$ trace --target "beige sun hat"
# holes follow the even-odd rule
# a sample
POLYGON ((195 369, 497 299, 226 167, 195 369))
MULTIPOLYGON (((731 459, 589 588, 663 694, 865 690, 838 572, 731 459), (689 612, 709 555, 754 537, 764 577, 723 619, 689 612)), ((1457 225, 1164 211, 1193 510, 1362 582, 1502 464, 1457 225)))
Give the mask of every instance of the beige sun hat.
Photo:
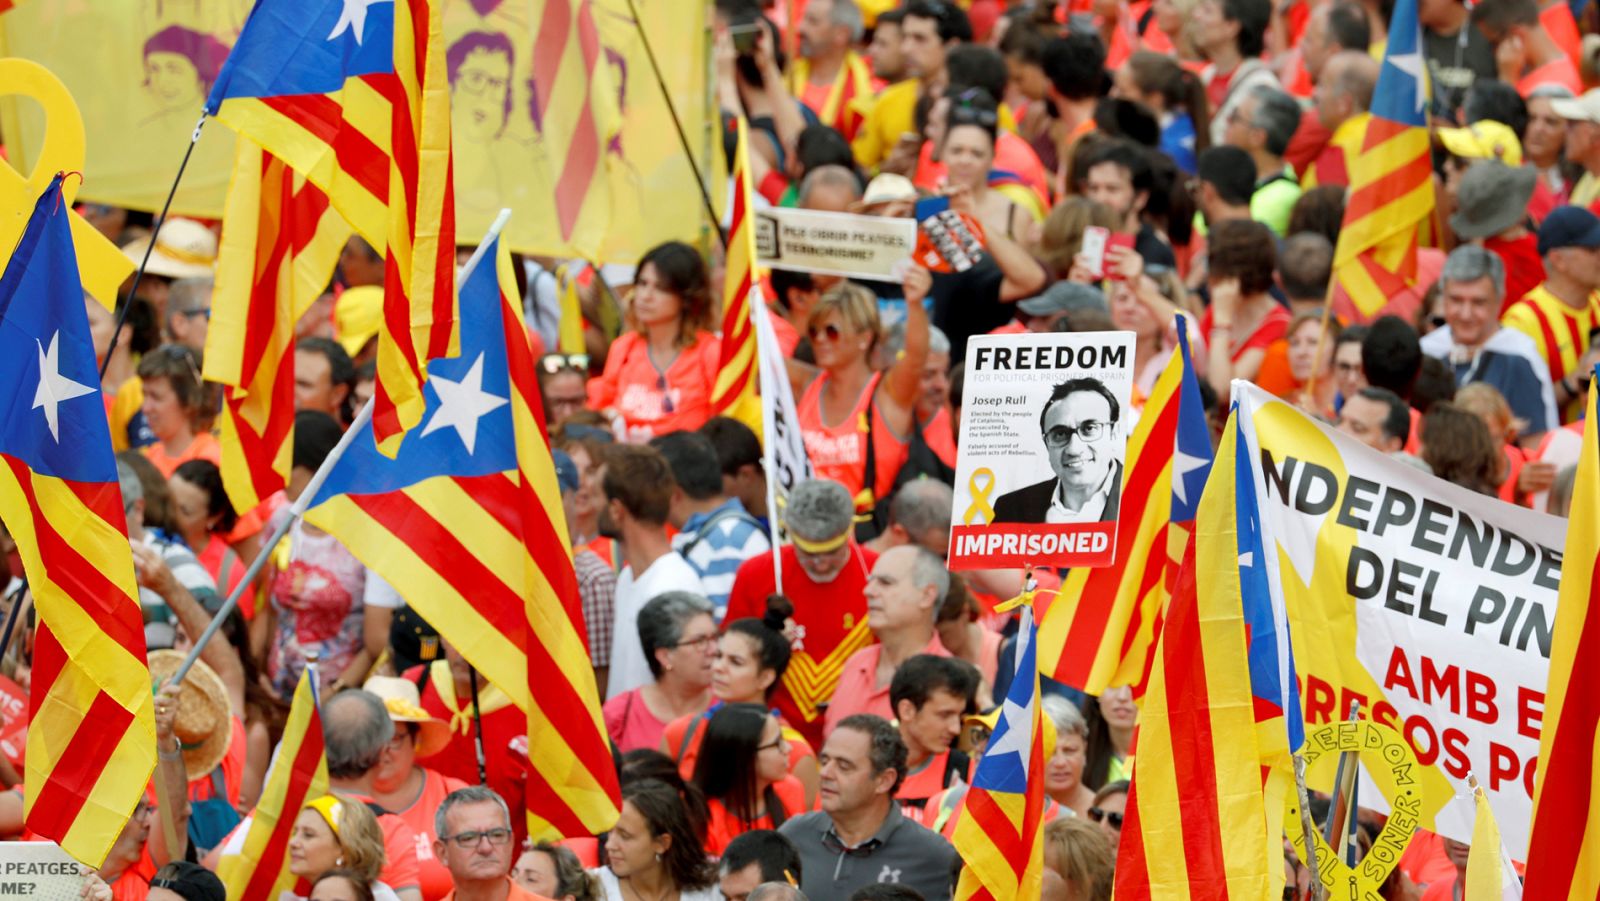
MULTIPOLYGON (((217 239, 210 229, 194 219, 173 218, 167 220, 154 237, 155 245, 146 268, 146 273, 175 279, 213 275, 218 251, 217 239)), ((137 265, 142 261, 152 239, 144 238, 132 242, 123 248, 123 253, 137 265)))
POLYGON ((419 727, 416 750, 417 758, 425 758, 436 754, 449 744, 451 737, 448 723, 431 715, 421 707, 418 686, 410 680, 396 677, 373 676, 362 687, 383 700, 392 720, 397 723, 416 723, 419 727))
MULTIPOLYGON (((203 662, 197 660, 186 676, 179 695, 174 731, 180 743, 187 778, 192 781, 209 775, 227 755, 231 742, 232 730, 229 694, 225 684, 217 674, 203 662)), ((157 650, 148 652, 149 669, 153 684, 158 686, 166 682, 179 668, 187 654, 174 650, 157 650)))

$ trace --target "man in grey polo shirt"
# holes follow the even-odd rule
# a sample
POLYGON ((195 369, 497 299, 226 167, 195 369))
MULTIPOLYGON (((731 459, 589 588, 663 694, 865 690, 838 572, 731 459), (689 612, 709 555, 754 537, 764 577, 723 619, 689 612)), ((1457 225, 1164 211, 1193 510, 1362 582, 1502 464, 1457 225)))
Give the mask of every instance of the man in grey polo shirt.
POLYGON ((791 818, 778 829, 798 849, 802 864, 802 890, 811 898, 846 898, 863 886, 875 883, 900 883, 915 889, 928 901, 949 901, 956 852, 943 837, 904 817, 893 799, 906 770, 907 751, 897 728, 879 716, 858 713, 840 721, 826 739, 820 754, 820 811, 791 818))

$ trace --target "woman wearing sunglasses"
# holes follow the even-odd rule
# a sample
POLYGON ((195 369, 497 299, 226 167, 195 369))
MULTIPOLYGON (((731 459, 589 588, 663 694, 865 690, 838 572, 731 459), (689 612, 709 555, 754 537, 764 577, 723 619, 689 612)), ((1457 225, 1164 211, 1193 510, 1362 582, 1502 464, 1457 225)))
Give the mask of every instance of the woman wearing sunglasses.
POLYGON ((876 298, 865 288, 845 281, 829 290, 815 303, 808 321, 808 333, 816 366, 790 359, 788 365, 792 385, 799 400, 797 412, 804 441, 816 478, 836 480, 855 497, 857 513, 868 511, 889 492, 907 453, 906 439, 915 424, 915 408, 930 340, 925 300, 933 283, 929 271, 917 265, 907 272, 903 283, 907 310, 905 348, 884 372, 873 371, 871 363, 881 332, 876 298))
POLYGON ((707 270, 696 249, 681 242, 668 242, 652 249, 640 260, 627 314, 634 329, 623 334, 610 346, 603 374, 589 382, 587 390, 588 407, 613 414, 621 439, 639 444, 669 431, 698 429, 710 416, 710 396, 720 364, 720 342, 712 332, 712 307, 707 270))
POLYGON ((987 233, 1002 234, 1015 240, 1030 239, 1042 211, 1037 205, 1030 207, 1018 203, 1000 191, 990 187, 995 159, 998 128, 998 114, 994 98, 980 88, 968 88, 943 99, 947 109, 940 157, 947 167, 946 191, 964 189, 970 194, 976 217, 987 233))

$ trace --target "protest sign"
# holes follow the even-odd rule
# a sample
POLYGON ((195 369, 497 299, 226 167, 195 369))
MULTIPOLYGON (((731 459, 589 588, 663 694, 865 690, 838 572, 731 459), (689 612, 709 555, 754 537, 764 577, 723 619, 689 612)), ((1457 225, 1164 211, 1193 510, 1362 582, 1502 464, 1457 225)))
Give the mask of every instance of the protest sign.
MULTIPOLYGON (((1251 458, 1258 462, 1261 518, 1270 584, 1284 594, 1306 719, 1312 725, 1343 719, 1353 700, 1375 721, 1401 732, 1422 765, 1422 826, 1463 842, 1471 841, 1471 807, 1447 804, 1454 795, 1470 795, 1465 777, 1472 771, 1490 795, 1508 847, 1520 858, 1527 846, 1533 783, 1561 565, 1562 521, 1446 483, 1323 425, 1251 384, 1234 381, 1234 394, 1251 458)), ((1368 769, 1362 804, 1384 809, 1381 798, 1397 796, 1387 773, 1368 769)))
POLYGON ((967 350, 949 563, 952 570, 1033 565, 1104 566, 1113 559, 1129 422, 1128 405, 1132 385, 1133 335, 1127 331, 1097 333, 984 335, 970 339, 967 350))
MULTIPOLYGON (((776 530, 783 502, 796 483, 812 477, 810 462, 805 449, 792 387, 788 377, 785 359, 769 317, 769 313, 758 288, 751 295, 752 318, 757 336, 758 371, 763 410, 764 467, 767 474, 770 520, 776 530)), ((774 547, 779 543, 774 532, 774 547)))
POLYGON ((69 856, 55 842, 0 842, 0 897, 7 898, 25 897, 39 901, 80 901, 86 877, 80 874, 80 865, 69 856))
POLYGON ((899 281, 906 261, 917 246, 917 222, 908 218, 889 218, 775 207, 755 211, 757 256, 761 266, 882 281, 899 281))

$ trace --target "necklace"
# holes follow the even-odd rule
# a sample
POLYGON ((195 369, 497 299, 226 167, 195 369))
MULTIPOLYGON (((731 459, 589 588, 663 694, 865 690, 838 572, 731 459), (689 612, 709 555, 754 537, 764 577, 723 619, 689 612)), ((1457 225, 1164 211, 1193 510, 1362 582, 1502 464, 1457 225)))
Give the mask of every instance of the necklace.
MULTIPOLYGON (((630 877, 623 877, 623 881, 627 883, 627 887, 632 894, 641 901, 646 901, 645 897, 632 882, 630 877)), ((653 901, 664 901, 673 891, 673 887, 669 885, 665 888, 662 891, 653 901)))

